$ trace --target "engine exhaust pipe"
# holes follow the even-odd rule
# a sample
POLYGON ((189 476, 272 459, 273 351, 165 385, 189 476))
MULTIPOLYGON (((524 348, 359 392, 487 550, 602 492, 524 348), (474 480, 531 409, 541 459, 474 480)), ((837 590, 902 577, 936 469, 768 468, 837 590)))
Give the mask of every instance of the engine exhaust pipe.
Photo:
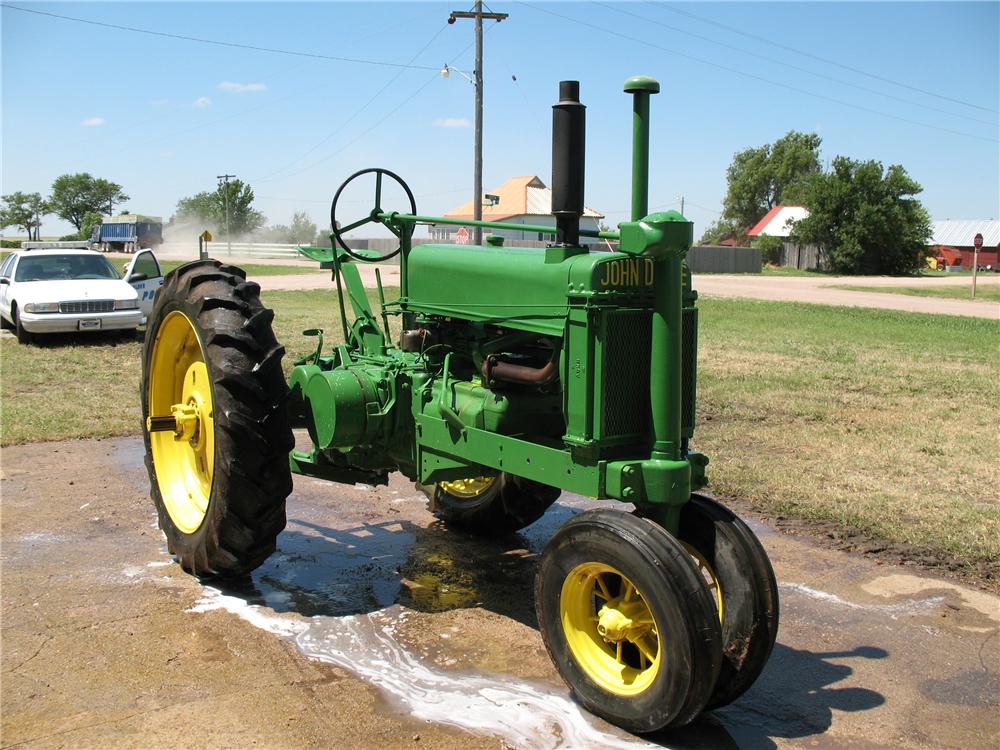
POLYGON ((556 218, 556 245, 579 246, 579 222, 584 210, 585 134, 585 106, 579 102, 579 81, 561 81, 559 85, 559 102, 553 106, 552 151, 552 212, 556 218))

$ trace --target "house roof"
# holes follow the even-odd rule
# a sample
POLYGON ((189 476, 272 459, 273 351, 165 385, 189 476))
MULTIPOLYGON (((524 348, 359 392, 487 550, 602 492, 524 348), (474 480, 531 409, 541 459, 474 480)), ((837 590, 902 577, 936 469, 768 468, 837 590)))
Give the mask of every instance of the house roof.
MULTIPOLYGON (((522 215, 545 216, 551 215, 551 190, 536 176, 519 176, 510 178, 501 185, 488 191, 499 196, 500 200, 496 205, 482 207, 482 217, 484 221, 502 221, 509 218, 522 215)), ((473 219, 473 205, 471 200, 445 214, 445 218, 473 219)), ((586 206, 583 216, 604 219, 604 215, 586 206)))
POLYGON ((765 236, 788 237, 791 231, 789 222, 801 220, 809 215, 808 209, 801 206, 784 206, 780 205, 774 207, 752 228, 747 232, 748 236, 765 236))
POLYGON ((932 221, 932 237, 929 244, 934 245, 947 245, 955 247, 972 247, 976 233, 983 234, 983 248, 996 248, 1000 243, 1000 220, 982 220, 978 219, 954 220, 948 220, 932 221))

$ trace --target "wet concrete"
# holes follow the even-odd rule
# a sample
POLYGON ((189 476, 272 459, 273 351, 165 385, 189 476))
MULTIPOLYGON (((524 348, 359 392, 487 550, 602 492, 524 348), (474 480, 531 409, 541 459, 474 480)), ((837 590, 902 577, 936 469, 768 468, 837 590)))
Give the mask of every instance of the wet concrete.
POLYGON ((638 739, 584 714, 571 702, 542 645, 533 616, 532 581, 536 557, 559 525, 594 502, 566 494, 537 524, 501 540, 485 541, 443 528, 425 509, 425 498, 400 476, 376 490, 297 478, 277 552, 242 585, 220 591, 182 574, 166 555, 147 493, 137 438, 5 448, 3 452, 2 517, 3 632, 2 741, 3 747, 216 745, 286 747, 563 747, 778 748, 968 748, 1000 745, 1000 598, 785 536, 755 525, 774 563, 782 594, 782 626, 772 658, 757 684, 736 703, 684 729, 638 739))

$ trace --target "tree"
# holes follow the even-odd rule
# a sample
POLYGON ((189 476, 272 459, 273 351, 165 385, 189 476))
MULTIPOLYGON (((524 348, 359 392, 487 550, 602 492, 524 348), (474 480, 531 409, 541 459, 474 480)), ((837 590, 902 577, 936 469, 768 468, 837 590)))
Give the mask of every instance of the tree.
POLYGON ((820 172, 819 150, 822 140, 817 134, 791 131, 772 144, 766 144, 758 148, 749 148, 735 154, 727 173, 727 193, 723 203, 723 220, 734 229, 741 242, 745 242, 745 232, 755 224, 774 206, 800 202, 803 187, 810 176, 820 172))
POLYGON ((305 245, 311 242, 315 237, 318 231, 316 224, 311 221, 305 212, 297 212, 293 215, 289 231, 289 241, 294 244, 305 245))
POLYGON ((95 228, 99 227, 103 224, 102 215, 98 212, 89 212, 84 218, 80 233, 80 239, 90 240, 95 228))
MULTIPOLYGON (((195 195, 178 201, 176 215, 177 221, 196 221, 216 227, 222 235, 226 228, 227 186, 221 183, 214 192, 202 192, 195 195)), ((252 188, 241 180, 235 179, 228 183, 228 206, 230 234, 236 236, 250 233, 264 225, 267 217, 252 208, 254 196, 252 188)))
POLYGON ((836 157, 829 173, 814 175, 805 186, 803 201, 811 214, 794 224, 791 239, 796 242, 816 244, 824 248, 829 266, 836 273, 909 275, 919 270, 931 231, 929 215, 920 202, 913 197, 923 190, 900 165, 891 165, 886 171, 879 161, 857 161, 844 157, 836 157))
POLYGON ((39 193, 25 193, 18 191, 1 197, 3 204, 0 208, 0 227, 13 226, 24 230, 30 240, 39 240, 41 217, 51 212, 48 205, 39 193))
POLYGON ((123 192, 122 186, 100 178, 95 178, 88 173, 63 174, 53 182, 49 204, 52 212, 75 226, 77 230, 81 230, 84 218, 90 212, 101 213, 106 207, 111 214, 114 204, 129 200, 129 196, 123 192))
POLYGON ((733 222, 720 217, 706 228, 698 242, 699 245, 718 245, 723 241, 732 237, 741 235, 745 230, 736 226, 733 222))

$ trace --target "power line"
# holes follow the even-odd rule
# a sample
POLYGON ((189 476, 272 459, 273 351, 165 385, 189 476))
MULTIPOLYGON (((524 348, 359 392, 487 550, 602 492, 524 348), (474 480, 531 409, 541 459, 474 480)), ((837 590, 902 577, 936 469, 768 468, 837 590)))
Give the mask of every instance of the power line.
POLYGON ((998 143, 997 139, 978 135, 918 121, 849 102, 784 83, 708 60, 609 29, 605 26, 599 26, 520 0, 513 0, 519 4, 546 14, 598 31, 604 36, 611 35, 639 44, 729 72, 808 96, 824 100, 891 119, 935 130, 993 143, 998 143))
MULTIPOLYGON (((337 127, 325 136, 313 146, 296 158, 261 178, 257 178, 256 182, 265 182, 271 180, 276 175, 301 161, 335 136, 341 132, 366 109, 400 77, 407 70, 401 69, 391 78, 363 105, 337 127)), ((411 57, 409 63, 413 63, 437 38, 448 27, 445 23, 424 45, 420 50, 411 57)))
POLYGON ((423 70, 439 70, 433 66, 413 65, 358 58, 354 58, 275 48, 182 35, 85 19, 11 5, 4 3, 2 7, 27 13, 123 31, 231 48, 342 62, 398 68, 405 68, 423 70))
POLYGON ((693 18, 704 23, 710 24, 764 43, 772 45, 803 56, 890 84, 930 96, 984 111, 997 114, 997 110, 982 106, 930 91, 863 70, 805 51, 751 33, 698 15, 687 11, 672 7, 665 3, 647 0, 650 4, 654 4, 668 11, 693 18))
POLYGON ((795 66, 791 63, 750 50, 725 43, 712 38, 641 15, 637 13, 601 2, 593 3, 609 10, 669 29, 718 46, 767 61, 781 66, 792 67, 796 70, 822 79, 911 105, 931 110, 951 116, 965 119, 978 123, 993 126, 998 124, 994 121, 985 121, 969 115, 961 114, 902 97, 896 96, 885 92, 812 70, 795 66))

